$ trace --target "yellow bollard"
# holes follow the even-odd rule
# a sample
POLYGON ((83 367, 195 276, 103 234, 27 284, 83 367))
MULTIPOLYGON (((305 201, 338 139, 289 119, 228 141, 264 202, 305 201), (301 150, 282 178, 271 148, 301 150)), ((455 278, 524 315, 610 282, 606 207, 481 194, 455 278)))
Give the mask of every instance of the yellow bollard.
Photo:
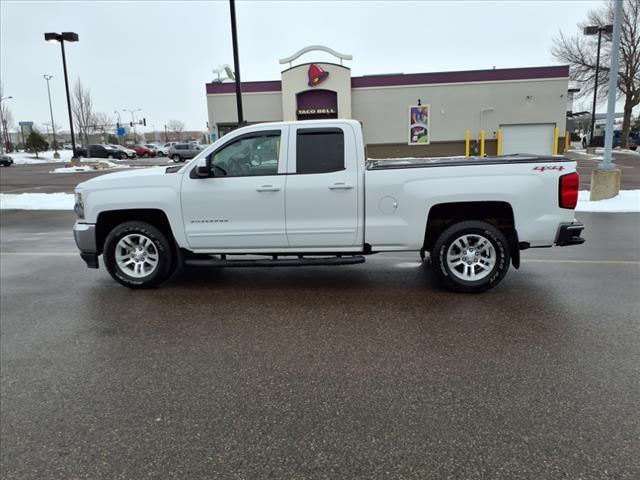
POLYGON ((482 131, 481 129, 480 144, 480 156, 483 157, 485 156, 485 133, 484 128, 482 131))
POLYGON ((470 155, 470 130, 468 129, 466 130, 465 139, 465 157, 469 157, 470 155))
POLYGON ((570 146, 570 142, 571 136, 569 131, 566 131, 565 134, 565 145, 563 154, 564 153, 565 153, 569 150, 570 146))
POLYGON ((499 128, 497 134, 497 155, 499 156, 501 155, 502 141, 502 132, 501 128, 499 128))
POLYGON ((559 131, 558 127, 555 127, 554 130, 554 138, 553 155, 558 155, 558 147, 559 135, 559 131))

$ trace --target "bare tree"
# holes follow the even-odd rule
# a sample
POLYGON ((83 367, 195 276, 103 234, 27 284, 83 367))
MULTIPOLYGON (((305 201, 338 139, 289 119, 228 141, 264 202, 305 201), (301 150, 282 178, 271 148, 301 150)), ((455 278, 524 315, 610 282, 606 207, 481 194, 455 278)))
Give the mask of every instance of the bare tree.
MULTIPOLYGON (((11 111, 8 105, 4 102, 0 102, 0 143, 3 145, 10 141, 9 135, 9 131, 13 129, 15 125, 13 116, 11 111)), ((3 89, 0 83, 0 97, 4 96, 3 95, 3 89)), ((4 146, 0 151, 3 151, 4 146)))
POLYGON ((83 87, 80 79, 78 78, 75 84, 72 97, 72 110, 75 124, 80 136, 84 138, 84 145, 89 145, 89 134, 94 131, 95 117, 93 110, 92 98, 89 90, 83 87))
POLYGON ((184 122, 182 122, 178 120, 170 120, 167 124, 169 130, 177 134, 178 140, 181 140, 182 133, 184 130, 185 126, 184 122))
MULTIPOLYGON (((585 36, 582 33, 583 28, 588 25, 602 26, 612 24, 614 17, 614 4, 610 0, 604 5, 588 13, 586 21, 579 23, 580 33, 572 36, 566 35, 561 32, 554 42, 551 52, 556 59, 570 64, 570 78, 581 86, 580 97, 594 95, 597 48, 597 36, 585 36)), ((628 147, 629 135, 633 108, 640 103, 640 0, 624 0, 622 26, 620 42, 620 69, 617 82, 618 96, 624 96, 624 114, 622 130, 622 143, 628 147)), ((601 50, 598 94, 599 98, 606 98, 607 92, 611 47, 606 43, 611 41, 612 34, 602 33, 603 40, 601 50)))
POLYGON ((93 116, 93 123, 92 127, 96 130, 95 131, 101 134, 105 143, 106 143, 107 139, 107 133, 112 131, 115 123, 113 116, 103 112, 96 112, 93 116))

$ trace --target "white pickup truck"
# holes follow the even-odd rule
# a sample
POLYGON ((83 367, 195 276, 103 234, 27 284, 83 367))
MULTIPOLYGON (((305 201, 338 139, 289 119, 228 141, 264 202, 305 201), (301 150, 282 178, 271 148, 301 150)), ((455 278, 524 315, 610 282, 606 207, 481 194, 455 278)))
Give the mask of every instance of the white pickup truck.
POLYGON ((521 249, 581 244, 583 225, 574 220, 579 185, 576 163, 562 157, 515 156, 367 160, 360 123, 347 119, 258 124, 238 129, 218 140, 185 165, 135 170, 104 175, 77 185, 74 236, 82 257, 90 268, 97 268, 100 254, 112 278, 130 288, 150 288, 167 280, 178 267, 185 264, 230 267, 337 265, 363 263, 366 255, 394 251, 417 251, 424 260, 427 252, 435 275, 450 289, 466 292, 484 291, 497 285, 504 277, 511 263, 518 269, 521 249))

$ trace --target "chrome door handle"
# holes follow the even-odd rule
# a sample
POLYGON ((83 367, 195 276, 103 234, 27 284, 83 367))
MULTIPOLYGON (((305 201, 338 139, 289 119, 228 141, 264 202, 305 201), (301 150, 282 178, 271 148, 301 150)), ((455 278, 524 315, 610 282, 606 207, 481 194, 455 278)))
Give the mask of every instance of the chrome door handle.
POLYGON ((256 187, 256 191, 261 192, 274 192, 282 190, 279 188, 281 187, 276 187, 272 185, 263 185, 257 188, 256 187))
POLYGON ((352 184, 348 184, 344 182, 338 182, 328 186, 328 188, 333 190, 336 189, 352 189, 353 187, 353 185, 352 184))

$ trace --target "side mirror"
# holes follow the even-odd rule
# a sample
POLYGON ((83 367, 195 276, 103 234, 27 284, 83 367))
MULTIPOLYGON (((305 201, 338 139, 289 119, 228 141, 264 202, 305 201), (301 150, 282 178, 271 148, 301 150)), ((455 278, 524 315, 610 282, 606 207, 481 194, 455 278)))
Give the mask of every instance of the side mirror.
POLYGON ((208 166, 206 165, 198 165, 195 170, 195 173, 197 177, 202 178, 207 178, 211 176, 210 170, 208 166))

